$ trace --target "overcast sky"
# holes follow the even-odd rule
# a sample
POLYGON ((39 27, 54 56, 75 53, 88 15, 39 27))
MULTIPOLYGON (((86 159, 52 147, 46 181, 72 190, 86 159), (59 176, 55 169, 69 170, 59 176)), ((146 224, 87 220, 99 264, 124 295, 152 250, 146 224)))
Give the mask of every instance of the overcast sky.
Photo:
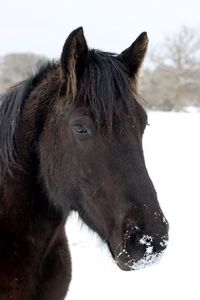
POLYGON ((99 48, 106 51, 120 52, 130 45, 135 38, 143 31, 147 31, 150 39, 151 45, 155 45, 161 42, 164 36, 173 34, 180 29, 183 24, 192 27, 200 28, 200 0, 104 0, 58 0, 54 1, 48 0, 0 0, 0 56, 12 52, 33 52, 46 55, 50 57, 59 57, 64 42, 69 33, 78 26, 83 26, 86 38, 90 47, 99 48))

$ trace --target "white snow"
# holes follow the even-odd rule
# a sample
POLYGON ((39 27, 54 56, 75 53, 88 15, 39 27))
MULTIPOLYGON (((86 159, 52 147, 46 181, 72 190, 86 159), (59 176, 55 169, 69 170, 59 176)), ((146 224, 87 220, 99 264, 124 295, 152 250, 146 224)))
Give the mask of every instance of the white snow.
POLYGON ((72 257, 73 277, 66 300, 72 300, 85 299, 83 300, 138 299, 142 300, 151 299, 155 300, 184 299, 200 300, 199 282, 200 260, 199 256, 200 242, 200 122, 200 113, 173 113, 151 112, 149 116, 150 128, 148 125, 144 138, 144 148, 148 170, 156 188, 161 206, 170 224, 170 238, 168 247, 159 263, 154 266, 137 271, 126 272, 119 269, 113 261, 107 249, 96 235, 92 233, 84 226, 80 231, 80 225, 77 221, 77 216, 73 215, 66 226, 72 257))
POLYGON ((153 247, 151 246, 147 246, 146 251, 143 258, 142 258, 136 262, 132 260, 130 260, 130 267, 134 270, 138 270, 146 267, 151 266, 159 262, 161 258, 163 255, 163 251, 161 251, 158 255, 157 253, 153 253, 153 247))
POLYGON ((146 235, 142 235, 144 236, 139 240, 140 244, 148 246, 152 246, 151 245, 153 241, 153 237, 145 234, 146 235))

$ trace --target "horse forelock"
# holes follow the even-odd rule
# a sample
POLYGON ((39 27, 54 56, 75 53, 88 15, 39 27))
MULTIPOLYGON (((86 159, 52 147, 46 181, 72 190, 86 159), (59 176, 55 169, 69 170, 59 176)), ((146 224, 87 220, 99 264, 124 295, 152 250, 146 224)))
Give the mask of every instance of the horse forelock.
POLYGON ((121 112, 125 113, 130 117, 132 108, 136 99, 136 94, 134 81, 129 78, 128 73, 125 66, 115 54, 94 50, 90 50, 87 66, 79 83, 76 99, 82 104, 83 103, 89 107, 97 124, 98 128, 106 127, 107 129, 112 128, 113 119, 115 115, 120 119, 121 112))

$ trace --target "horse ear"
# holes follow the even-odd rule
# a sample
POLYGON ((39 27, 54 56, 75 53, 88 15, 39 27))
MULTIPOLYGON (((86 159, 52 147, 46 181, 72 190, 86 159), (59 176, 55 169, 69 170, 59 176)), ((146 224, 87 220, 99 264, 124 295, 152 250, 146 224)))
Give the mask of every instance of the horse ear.
POLYGON ((73 96, 74 97, 76 93, 77 81, 78 78, 80 77, 84 70, 87 60, 88 52, 88 48, 86 40, 84 36, 83 28, 81 27, 80 27, 73 31, 72 31, 65 42, 61 56, 61 67, 62 77, 67 85, 73 96))
POLYGON ((142 32, 138 37, 132 44, 130 47, 125 50, 120 54, 120 58, 125 62, 130 72, 130 74, 133 78, 138 73, 139 69, 141 66, 147 50, 148 42, 148 37, 146 32, 142 32))

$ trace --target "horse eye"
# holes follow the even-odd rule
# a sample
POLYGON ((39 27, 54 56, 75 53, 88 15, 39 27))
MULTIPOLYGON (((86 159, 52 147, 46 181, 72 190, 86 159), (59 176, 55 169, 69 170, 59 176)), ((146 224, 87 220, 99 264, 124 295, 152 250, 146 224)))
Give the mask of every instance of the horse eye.
POLYGON ((88 130, 87 127, 83 126, 85 125, 79 124, 74 124, 73 127, 75 132, 79 134, 86 134, 84 135, 88 134, 88 130))

